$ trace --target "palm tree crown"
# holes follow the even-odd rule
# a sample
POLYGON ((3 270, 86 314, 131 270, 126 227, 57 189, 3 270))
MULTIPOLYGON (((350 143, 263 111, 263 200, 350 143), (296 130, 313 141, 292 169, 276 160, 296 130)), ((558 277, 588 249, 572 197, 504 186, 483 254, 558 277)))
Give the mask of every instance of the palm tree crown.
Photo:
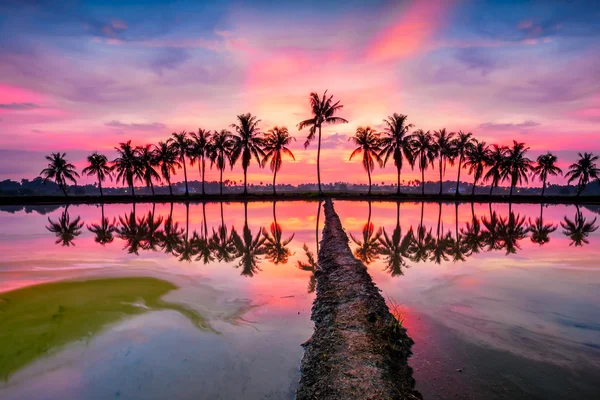
POLYGON ((440 186, 439 191, 439 195, 442 195, 443 176, 445 173, 447 161, 452 165, 454 165, 454 160, 456 157, 457 153, 454 139, 455 133, 448 133, 445 128, 434 132, 433 136, 437 147, 439 162, 440 186))
POLYGON ((429 131, 426 132, 419 128, 411 137, 411 145, 413 157, 418 164, 418 166, 421 171, 422 177, 421 182, 422 194, 424 194, 424 172, 430 164, 432 167, 437 153, 437 148, 429 131))
POLYGON ((211 161, 211 166, 216 164, 216 165, 220 172, 220 194, 222 194, 222 185, 223 181, 222 176, 227 163, 229 161, 231 165, 233 164, 231 160, 231 154, 236 143, 235 139, 231 132, 224 129, 220 131, 215 131, 208 149, 208 156, 211 161))
POLYGON ((277 172, 279 171, 282 165, 282 155, 285 154, 289 155, 294 161, 295 159, 294 155, 288 147, 295 138, 289 135, 288 128, 284 126, 280 127, 276 126, 274 128, 268 131, 263 142, 264 146, 264 157, 261 164, 265 165, 270 159, 270 168, 273 173, 273 193, 276 193, 275 185, 277 172))
POLYGON ((156 164, 160 169, 162 177, 166 180, 169 187, 170 194, 173 195, 171 181, 170 179, 172 174, 176 174, 176 168, 181 168, 181 165, 178 160, 179 156, 177 152, 173 147, 173 146, 166 142, 161 141, 155 146, 154 153, 154 157, 156 164))
POLYGON ((557 160, 557 156, 550 152, 540 155, 537 159, 537 164, 531 168, 534 176, 538 176, 542 183, 542 192, 541 194, 543 197, 546 186, 546 182, 549 175, 556 176, 562 174, 562 170, 556 165, 557 160))
POLYGON ((518 184, 523 182, 528 183, 528 174, 532 169, 532 163, 530 159, 524 156, 530 147, 525 147, 524 143, 513 141, 513 146, 507 150, 505 168, 503 172, 503 179, 509 179, 511 184, 510 191, 511 196, 513 192, 513 188, 518 184))
POLYGON ((473 144, 466 153, 466 159, 463 167, 467 169, 469 174, 472 174, 474 178, 472 190, 472 194, 474 194, 475 188, 478 181, 483 176, 484 168, 491 163, 491 156, 489 148, 484 141, 480 142, 475 139, 473 144))
POLYGON ((600 170, 596 165, 596 161, 600 158, 592 153, 585 152, 582 156, 581 152, 578 154, 580 158, 577 162, 570 165, 568 171, 565 176, 569 177, 568 184, 575 180, 578 180, 578 188, 577 195, 580 195, 583 190, 592 178, 600 179, 600 170))
POLYGON ((192 166, 196 161, 198 163, 199 173, 201 168, 202 194, 205 195, 205 158, 207 157, 211 136, 210 131, 205 129, 198 129, 198 133, 191 133, 191 145, 190 152, 191 162, 192 166))
POLYGON ((490 196, 494 188, 498 186, 503 179, 503 172, 505 168, 506 161, 506 157, 507 147, 501 146, 494 144, 490 150, 488 164, 489 168, 487 172, 484 177, 484 180, 491 180, 490 189, 490 196))
POLYGON ((467 151, 474 145, 474 139, 472 133, 465 133, 459 130, 457 137, 454 141, 454 146, 456 153, 456 157, 458 157, 458 173, 457 180, 456 195, 459 195, 460 181, 460 175, 463 161, 467 151))
POLYGON ((374 131, 371 127, 361 127, 363 126, 357 128, 355 135, 349 138, 357 147, 350 155, 350 161, 356 155, 363 154, 362 163, 363 167, 368 175, 369 186, 368 193, 371 194, 371 173, 375 167, 375 160, 381 166, 383 165, 383 161, 379 155, 380 149, 380 143, 379 134, 374 131))
POLYGON ((138 155, 140 166, 142 170, 143 179, 148 187, 150 187, 153 195, 155 194, 153 183, 153 179, 154 180, 160 181, 160 176, 154 167, 158 166, 158 162, 155 153, 152 148, 152 145, 148 144, 147 145, 136 148, 138 155))
POLYGON ((52 178, 67 197, 66 185, 69 181, 76 185, 76 178, 80 177, 76 171, 74 165, 65 159, 66 153, 53 153, 45 158, 49 161, 47 168, 43 169, 40 174, 44 177, 44 183, 45 183, 52 178))
POLYGON ((102 186, 102 182, 108 177, 112 182, 112 168, 109 164, 107 157, 105 155, 95 152, 87 157, 88 165, 81 172, 89 176, 93 175, 97 176, 99 188, 101 196, 103 196, 102 186))
POLYGON ((261 133, 258 127, 260 120, 255 116, 249 113, 237 115, 238 124, 232 124, 230 128, 234 128, 237 134, 237 138, 235 141, 235 145, 231 154, 231 163, 235 164, 241 155, 244 177, 244 194, 247 194, 247 171, 253 155, 258 163, 262 167, 262 157, 264 157, 264 153, 262 149, 264 141, 260 135, 261 133))
POLYGON ((188 183, 187 181, 186 156, 190 154, 191 143, 186 131, 183 131, 179 133, 172 133, 172 136, 169 141, 178 154, 180 163, 183 165, 184 172, 185 190, 185 195, 189 195, 188 183))
POLYGON ((412 166, 413 162, 409 136, 409 129, 415 125, 406 123, 407 116, 402 114, 395 113, 383 120, 385 127, 380 141, 381 151, 379 155, 382 157, 385 165, 391 156, 397 169, 397 194, 400 194, 401 178, 401 170, 403 166, 403 158, 407 159, 412 166))
POLYGON ((143 180, 143 170, 136 150, 131 146, 131 140, 121 143, 115 148, 118 153, 118 157, 113 162, 114 168, 116 172, 116 180, 126 184, 130 187, 132 195, 134 195, 134 180, 136 179, 143 180))

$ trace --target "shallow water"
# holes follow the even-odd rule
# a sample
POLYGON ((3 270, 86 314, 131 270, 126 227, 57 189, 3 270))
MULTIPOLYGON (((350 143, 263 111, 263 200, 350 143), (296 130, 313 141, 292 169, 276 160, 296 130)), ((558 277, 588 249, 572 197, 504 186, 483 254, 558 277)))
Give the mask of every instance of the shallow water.
MULTIPOLYGON (((312 268, 307 252, 317 255, 317 237, 324 221, 318 202, 277 202, 275 209, 272 203, 235 203, 128 205, 0 208, 0 393, 1 399, 90 399, 293 398, 299 375, 298 369, 303 352, 300 344, 311 336, 310 308, 314 298, 312 268)), ((566 206, 462 204, 337 202, 335 206, 358 257, 363 259, 378 286, 415 341, 411 360, 418 389, 428 398, 591 398, 600 391, 596 377, 600 375, 600 238, 596 208, 566 206)))

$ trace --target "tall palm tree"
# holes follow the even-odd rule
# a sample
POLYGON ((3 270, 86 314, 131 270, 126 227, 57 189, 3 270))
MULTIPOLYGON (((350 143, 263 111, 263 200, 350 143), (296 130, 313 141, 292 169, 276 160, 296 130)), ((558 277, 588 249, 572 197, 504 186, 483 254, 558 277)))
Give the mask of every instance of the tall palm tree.
POLYGON ((117 232, 116 223, 116 219, 113 218, 112 222, 104 216, 104 202, 101 205, 101 219, 100 224, 92 224, 91 226, 87 226, 87 229, 95 235, 95 242, 100 244, 103 246, 114 241, 114 233, 117 232))
POLYGON ((439 160, 440 186, 439 195, 442 195, 443 176, 446 170, 446 163, 450 161, 450 165, 454 165, 454 160, 457 154, 454 140, 455 132, 448 133, 445 128, 444 128, 434 132, 433 136, 437 148, 439 160))
POLYGON ((115 148, 118 153, 118 157, 113 162, 114 168, 116 172, 116 180, 127 184, 131 190, 132 196, 135 196, 134 187, 134 183, 135 179, 143 180, 143 170, 136 151, 131 145, 131 140, 121 143, 115 148))
POLYGON ((415 125, 406 123, 407 117, 406 115, 395 113, 383 120, 385 126, 382 137, 380 139, 381 151, 379 155, 382 157, 385 165, 391 156, 397 169, 397 194, 400 194, 401 178, 401 172, 403 165, 403 158, 407 159, 412 166, 413 162, 410 143, 410 139, 409 130, 415 125))
POLYGON ((459 191, 460 183, 460 177, 462 166, 465 156, 467 152, 473 145, 474 138, 472 133, 465 133, 459 130, 457 137, 454 141, 454 145, 456 153, 456 157, 458 157, 458 174, 457 179, 456 196, 460 195, 459 191))
POLYGON ((237 136, 233 150, 231 154, 231 163, 234 165, 241 156, 244 179, 244 194, 247 194, 247 171, 253 155, 260 167, 262 167, 262 159, 265 155, 262 149, 264 142, 259 129, 258 125, 261 120, 249 113, 237 115, 238 124, 232 124, 231 127, 235 129, 237 136))
POLYGON ((202 194, 205 195, 205 172, 206 168, 205 163, 205 158, 208 157, 208 150, 210 143, 211 138, 211 134, 209 130, 201 129, 199 128, 197 133, 193 132, 191 134, 191 147, 190 151, 191 159, 191 165, 197 162, 198 163, 199 175, 201 175, 202 185, 202 194))
POLYGON ((561 222, 564 234, 571 239, 570 245, 581 246, 584 244, 589 244, 588 236, 599 228, 595 223, 597 218, 595 218, 591 221, 588 222, 581 212, 578 205, 576 213, 574 220, 571 220, 564 216, 564 222, 561 222))
POLYGON ((273 221, 270 226, 270 235, 264 227, 263 231, 263 236, 265 237, 264 248, 265 258, 276 265, 281 264, 286 264, 292 252, 287 247, 294 238, 295 234, 293 234, 286 240, 282 240, 283 233, 280 224, 278 224, 276 217, 276 203, 274 200, 273 205, 273 221))
POLYGON ((181 168, 181 165, 178 160, 179 157, 176 151, 170 143, 161 141, 155 146, 154 153, 154 158, 157 165, 160 169, 162 177, 166 180, 169 187, 170 194, 173 195, 172 187, 170 178, 172 174, 176 174, 176 168, 181 168))
POLYGON ((557 156, 549 152, 546 153, 541 155, 537 159, 537 164, 533 166, 532 171, 534 176, 538 176, 542 183, 542 189, 541 196, 544 196, 546 185, 547 177, 550 175, 555 176, 562 175, 562 171, 556 164, 557 160, 557 156))
POLYGON ((109 164, 107 157, 105 155, 95 152, 87 157, 88 165, 81 172, 89 176, 96 175, 98 180, 98 184, 101 196, 103 198, 102 183, 107 177, 112 181, 112 168, 109 164))
POLYGON ((298 124, 299 131, 309 127, 309 133, 303 147, 307 148, 310 143, 318 132, 317 170, 319 194, 323 193, 321 188, 320 165, 321 137, 322 124, 327 124, 348 123, 346 119, 334 115, 344 107, 339 101, 333 103, 333 95, 327 96, 327 89, 320 98, 316 92, 312 92, 309 97, 310 107, 311 105, 312 118, 304 120, 298 124))
POLYGON ((76 178, 80 177, 76 171, 74 165, 65 159, 67 153, 52 153, 51 155, 45 157, 49 162, 47 167, 41 171, 40 175, 44 177, 43 183, 45 183, 52 178, 66 196, 68 196, 66 188, 68 181, 70 181, 74 184, 76 184, 76 178))
POLYGON ((57 238, 55 243, 68 247, 75 244, 73 242, 75 238, 81 234, 81 229, 84 224, 79 216, 72 221, 68 213, 68 204, 60 218, 56 222, 49 218, 48 217, 49 226, 45 226, 47 230, 55 234, 57 238))
POLYGON ((592 178, 600 179, 600 170, 596 165, 596 161, 600 158, 592 153, 585 152, 582 156, 581 152, 578 154, 580 158, 577 162, 570 165, 569 170, 564 176, 569 177, 568 184, 575 180, 578 180, 578 187, 577 196, 579 196, 592 178))
POLYGON ((358 127, 354 136, 349 138, 358 147, 350 154, 350 161, 356 155, 363 154, 362 161, 363 168, 364 168, 368 175, 369 188, 368 193, 370 196, 372 187, 371 180, 371 173, 375 167, 375 160, 381 168, 383 165, 383 161, 379 155, 380 150, 380 143, 379 134, 374 131, 371 127, 363 127, 358 127))
POLYGON ((424 173, 430 164, 433 168, 433 164, 437 153, 437 148, 429 131, 426 132, 420 129, 411 134, 411 147, 413 156, 421 172, 422 177, 421 182, 422 195, 424 195, 424 173))
POLYGON ((155 168, 159 163, 153 150, 151 143, 146 145, 137 147, 136 149, 138 156, 144 182, 145 182, 147 187, 151 187, 152 195, 155 195, 155 192, 153 184, 153 180, 160 181, 160 176, 155 168))
POLYGON ((492 195, 493 189, 498 186, 503 179, 503 172, 505 169, 507 147, 501 146, 494 144, 491 149, 489 155, 489 168, 487 172, 484 177, 485 181, 491 180, 490 189, 490 195, 492 195))
POLYGON ((287 127, 284 126, 280 127, 276 126, 268 131, 265 137, 263 145, 265 154, 261 164, 265 165, 270 159, 270 168, 273 173, 273 194, 276 195, 276 176, 282 165, 282 155, 287 153, 294 161, 295 158, 292 152, 287 146, 289 146, 292 140, 296 140, 294 137, 290 136, 287 127))
POLYGON ((173 132, 171 137, 168 141, 173 147, 178 154, 179 158, 179 162, 183 165, 184 172, 185 190, 185 196, 189 195, 187 176, 186 161, 186 156, 190 154, 191 143, 186 131, 185 130, 179 133, 173 132))
POLYGON ((486 166, 491 164, 491 154, 489 148, 484 141, 480 142, 475 139, 473 143, 466 152, 466 157, 463 167, 467 169, 469 174, 473 176, 473 180, 472 195, 474 195, 476 184, 483 175, 484 169, 486 166))
POLYGON ((224 130, 214 132, 211 139, 212 139, 208 148, 208 154, 207 154, 211 161, 211 168, 215 163, 220 172, 220 194, 223 195, 223 171, 225 168, 228 161, 233 166, 231 155, 235 145, 235 140, 230 131, 224 130))
POLYGON ((506 155, 506 161, 505 168, 503 172, 503 179, 509 179, 511 185, 509 194, 511 197, 515 186, 524 182, 528 183, 528 173, 533 169, 531 160, 524 156, 530 147, 525 147, 524 143, 513 141, 513 146, 508 148, 506 155))

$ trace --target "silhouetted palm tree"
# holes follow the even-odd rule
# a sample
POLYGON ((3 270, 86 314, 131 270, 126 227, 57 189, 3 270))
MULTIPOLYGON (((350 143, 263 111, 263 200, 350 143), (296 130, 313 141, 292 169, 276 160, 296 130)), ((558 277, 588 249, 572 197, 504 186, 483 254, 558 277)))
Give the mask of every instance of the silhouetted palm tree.
POLYGON ((357 128, 355 135, 349 138, 357 147, 350 155, 350 161, 356 155, 363 154, 362 161, 363 168, 364 168, 368 175, 368 179, 369 185, 368 194, 371 194, 371 173, 375 167, 375 162, 376 160, 380 167, 383 166, 383 161, 379 155, 380 149, 380 144, 379 135, 370 127, 361 127, 363 126, 357 128))
POLYGON ((312 118, 303 121, 298 124, 299 131, 309 127, 309 134, 303 147, 307 148, 310 143, 318 132, 317 170, 319 194, 322 194, 320 172, 321 129, 323 124, 328 124, 347 123, 348 121, 343 118, 334 115, 343 108, 339 101, 333 103, 333 95, 327 96, 327 89, 321 98, 316 92, 312 92, 309 97, 312 115, 312 118))
POLYGON ((443 175, 445 174, 447 161, 450 165, 454 165, 454 159, 456 158, 457 152, 454 139, 455 133, 448 133, 445 128, 444 128, 437 131, 435 131, 433 135, 435 144, 437 148, 439 160, 440 184, 439 195, 442 195, 443 175))
POLYGON ((177 153, 179 157, 179 161, 183 166, 184 171, 185 191, 185 196, 189 195, 187 176, 186 161, 186 156, 190 154, 191 143, 186 131, 183 131, 179 133, 173 132, 171 138, 167 141, 172 145, 174 149, 177 153))
POLYGON ((454 145, 456 153, 456 157, 458 157, 458 174, 457 179, 456 196, 460 195, 459 191, 460 183, 460 177, 462 166, 467 151, 475 144, 473 143, 474 139, 472 133, 465 133, 459 130, 457 137, 454 141, 454 145))
POLYGON ((550 239, 550 234, 557 229, 558 225, 548 224, 544 224, 543 215, 543 209, 544 205, 540 203, 540 216, 536 219, 534 224, 530 217, 528 221, 529 225, 529 231, 532 233, 530 238, 531 242, 541 245, 548 243, 550 239))
POLYGON ((484 216, 482 219, 482 223, 486 229, 483 233, 483 239, 488 251, 501 249, 503 246, 500 228, 500 219, 497 213, 491 211, 491 202, 490 205, 490 215, 489 219, 484 216))
POLYGON ((452 256, 454 262, 465 261, 466 255, 469 251, 467 244, 463 235, 459 230, 458 225, 458 212, 459 204, 457 201, 455 204, 455 236, 450 238, 448 253, 452 256))
POLYGON ((95 235, 95 242, 100 244, 103 246, 114 241, 114 233, 117 232, 116 219, 111 222, 108 218, 105 218, 104 213, 104 204, 101 204, 101 220, 99 224, 92 224, 91 226, 87 226, 87 229, 95 235))
POLYGON ((244 203, 245 211, 245 221, 242 236, 238 235, 237 232, 232 231, 233 240, 238 256, 240 259, 236 267, 242 269, 241 275, 252 277, 256 272, 261 270, 259 266, 260 260, 260 256, 264 254, 264 243, 266 239, 262 234, 262 228, 254 237, 248 225, 247 214, 247 203, 244 203))
POLYGON ((231 132, 224 130, 220 131, 215 131, 212 137, 208 150, 208 156, 211 161, 211 168, 215 163, 220 172, 220 194, 223 195, 223 171, 225 168, 228 161, 233 166, 231 155, 235 145, 235 140, 231 132))
POLYGON ((238 124, 232 124, 230 128, 234 128, 237 134, 235 137, 235 143, 231 155, 231 162, 233 166, 241 156, 244 179, 244 194, 247 194, 247 171, 253 155, 260 167, 262 167, 262 159, 265 155, 262 149, 264 142, 258 127, 260 121, 256 116, 246 113, 237 116, 238 124))
POLYGON ((101 197, 103 196, 102 183, 107 177, 112 181, 112 167, 109 165, 107 157, 105 155, 95 152, 87 157, 88 165, 81 172, 89 176, 96 175, 98 180, 98 186, 100 191, 101 197))
POLYGON ((276 217, 276 202, 273 202, 273 221, 270 226, 270 235, 265 228, 263 230, 263 234, 265 238, 264 249, 265 258, 276 265, 281 264, 286 264, 291 254, 291 250, 287 247, 291 242, 296 234, 292 234, 287 240, 282 240, 282 228, 278 223, 276 217))
POLYGON ((599 226, 595 225, 596 219, 595 217, 592 221, 588 222, 581 212, 577 205, 577 210, 573 221, 564 216, 564 222, 560 222, 563 229, 563 234, 571 239, 570 245, 581 246, 584 244, 589 244, 588 236, 597 230, 599 226))
POLYGON ((201 176, 202 184, 202 194, 205 195, 205 171, 206 169, 205 160, 208 156, 208 151, 210 143, 211 138, 211 134, 209 130, 202 129, 198 129, 198 133, 191 133, 191 142, 190 149, 191 165, 197 162, 198 163, 199 175, 201 176))
POLYGON ((152 145, 148 144, 147 145, 136 148, 142 173, 143 179, 146 184, 146 186, 151 188, 152 194, 155 195, 153 183, 153 179, 160 181, 160 176, 154 167, 158 166, 158 161, 155 153, 152 149, 152 145))
POLYGON ((506 161, 505 168, 503 172, 503 179, 507 179, 510 180, 510 191, 509 195, 512 196, 513 190, 516 185, 523 182, 528 183, 528 174, 532 169, 532 163, 530 159, 524 156, 530 147, 525 147, 525 144, 513 140, 513 146, 507 149, 506 156, 506 161))
POLYGON ((528 230, 525 224, 525 218, 509 210, 509 218, 500 218, 498 228, 502 243, 502 247, 506 249, 506 254, 515 254, 518 248, 520 250, 519 241, 525 238, 527 235, 528 230))
POLYGON ((45 157, 49 162, 48 166, 40 172, 40 175, 44 177, 43 182, 45 183, 49 180, 54 180, 56 183, 66 196, 68 196, 66 188, 68 181, 70 181, 76 184, 76 178, 79 178, 79 174, 75 171, 75 165, 71 164, 65 158, 67 153, 52 153, 51 155, 45 157))
POLYGON ((467 220, 464 230, 461 230, 463 234, 464 240, 465 245, 468 250, 470 255, 478 253, 485 243, 485 233, 481 229, 481 225, 480 221, 476 217, 474 211, 474 203, 471 203, 472 218, 470 223, 467 220))
POLYGON ((55 242, 57 244, 68 247, 75 244, 73 242, 75 238, 81 234, 81 229, 84 224, 79 216, 71 221, 68 211, 68 206, 66 206, 64 211, 56 222, 48 218, 49 225, 45 227, 50 232, 54 233, 57 238, 55 242))
POLYGON ((430 260, 438 264, 440 264, 442 260, 444 261, 448 261, 448 256, 450 248, 452 244, 452 240, 451 235, 449 232, 445 234, 443 232, 443 227, 441 223, 442 206, 441 202, 438 202, 438 219, 437 226, 436 237, 432 244, 432 248, 430 260))
POLYGON ((403 165, 403 158, 407 159, 411 165, 413 164, 412 153, 411 151, 409 129, 415 125, 406 123, 407 115, 394 113, 393 115, 383 120, 386 126, 383 131, 383 135, 380 139, 381 152, 379 154, 383 159, 385 165, 391 156, 397 169, 397 194, 400 194, 401 178, 401 172, 403 165))
POLYGON ((238 254, 234 239, 238 235, 234 227, 232 226, 230 234, 224 221, 223 202, 220 202, 221 218, 221 223, 216 232, 213 227, 213 234, 210 240, 211 247, 214 249, 214 253, 218 261, 230 262, 237 258, 238 254))
POLYGON ((506 168, 506 156, 507 148, 503 146, 499 146, 495 143, 490 151, 489 158, 489 168, 487 172, 484 177, 485 181, 491 180, 490 189, 490 195, 492 195, 493 189, 498 186, 503 179, 503 172, 506 168))
POLYGON ((160 141, 155 147, 154 152, 154 157, 157 164, 160 168, 161 173, 162 177, 166 180, 169 187, 170 194, 173 195, 171 181, 170 179, 172 174, 176 174, 176 168, 181 168, 181 165, 178 160, 178 155, 175 149, 168 143, 160 141))
POLYGON ((308 287, 307 289, 308 293, 313 293, 316 288, 316 278, 315 273, 318 267, 314 255, 310 250, 305 242, 303 245, 303 249, 307 258, 307 262, 297 261, 297 266, 300 270, 311 272, 311 275, 309 281, 308 287))
POLYGON ((542 189, 541 196, 543 196, 545 191, 547 178, 550 175, 555 176, 562 175, 562 171, 556 164, 557 160, 557 156, 550 152, 540 155, 537 159, 537 164, 531 168, 534 176, 538 176, 542 183, 542 189))
POLYGON ((122 217, 118 217, 121 225, 118 230, 119 238, 125 241, 124 249, 125 249, 131 254, 139 255, 139 249, 142 248, 142 244, 144 240, 144 226, 146 222, 145 218, 137 219, 136 216, 135 205, 134 203, 132 212, 122 217))
POLYGON ((179 261, 184 261, 191 262, 192 258, 195 254, 195 243, 189 240, 189 203, 187 202, 185 203, 186 211, 186 221, 185 234, 178 244, 175 248, 174 254, 179 257, 179 261))
POLYGON ((179 228, 179 224, 173 220, 173 203, 171 202, 169 215, 165 221, 163 227, 160 238, 160 242, 161 247, 166 254, 171 254, 176 255, 176 251, 180 244, 183 239, 184 232, 184 228, 179 228))
POLYGON ((433 164, 437 153, 437 148, 429 131, 426 132, 420 129, 411 134, 411 147, 413 156, 421 172, 422 177, 421 182, 422 195, 424 195, 424 172, 430 164, 433 168, 433 164))
POLYGON ((369 212, 367 221, 363 227, 362 232, 362 241, 356 239, 350 232, 350 236, 352 240, 357 246, 354 253, 356 257, 368 265, 373 261, 378 258, 379 252, 379 240, 382 233, 382 228, 375 230, 374 226, 371 221, 371 201, 368 201, 369 212))
POLYGON ((569 170, 565 175, 565 177, 569 177, 568 184, 575 180, 578 180, 578 187, 577 196, 579 196, 591 179, 600 179, 600 169, 595 165, 599 157, 591 153, 584 152, 582 156, 581 152, 578 154, 580 158, 577 162, 570 165, 569 170))
POLYGON ((163 231, 160 229, 163 221, 163 216, 155 216, 155 204, 153 204, 152 210, 148 212, 148 214, 143 225, 143 237, 142 248, 145 250, 158 251, 158 247, 162 247, 162 240, 164 236, 163 231))
POLYGON ((296 159, 291 151, 287 146, 296 138, 289 135, 288 128, 284 126, 280 127, 276 126, 273 129, 269 130, 265 136, 264 143, 263 142, 265 155, 262 164, 265 165, 270 159, 270 168, 273 173, 273 194, 276 195, 276 176, 282 165, 282 156, 284 153, 289 155, 294 160, 296 159))
POLYGON ((115 148, 117 151, 119 156, 113 161, 113 167, 116 172, 116 180, 127 184, 131 190, 132 196, 135 196, 134 187, 134 183, 135 179, 143 180, 143 170, 136 151, 131 145, 131 141, 118 144, 120 146, 115 148))
POLYGON ((420 223, 415 233, 411 232, 413 239, 409 249, 409 253, 411 256, 411 260, 415 262, 427 261, 431 251, 433 249, 435 240, 433 238, 431 228, 428 232, 423 224, 424 206, 424 201, 421 204, 421 214, 420 223))
POLYGON ((487 165, 491 164, 491 156, 489 148, 484 141, 480 142, 475 139, 472 146, 470 146, 465 155, 466 158, 463 167, 467 169, 469 174, 473 176, 473 180, 472 195, 474 195, 476 184, 483 175, 484 170, 487 165))
POLYGON ((379 238, 379 255, 383 256, 383 259, 386 266, 385 270, 393 276, 399 276, 404 274, 403 268, 408 268, 411 266, 406 263, 405 259, 410 257, 409 252, 410 245, 413 239, 411 229, 403 238, 400 222, 400 202, 396 202, 397 214, 396 225, 391 236, 388 235, 384 227, 382 230, 382 234, 379 238))

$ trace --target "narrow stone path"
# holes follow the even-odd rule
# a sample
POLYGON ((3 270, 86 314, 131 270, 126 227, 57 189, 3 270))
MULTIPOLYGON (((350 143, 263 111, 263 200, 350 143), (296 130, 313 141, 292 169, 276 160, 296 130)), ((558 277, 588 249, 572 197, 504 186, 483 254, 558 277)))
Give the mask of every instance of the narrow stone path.
POLYGON ((313 305, 311 317, 315 324, 314 335, 304 344, 305 352, 301 366, 302 374, 297 392, 297 400, 347 399, 351 400, 374 399, 423 399, 414 388, 415 381, 412 377, 412 370, 407 363, 413 341, 408 337, 406 331, 390 312, 377 287, 373 282, 364 264, 353 256, 348 244, 348 238, 335 211, 331 200, 327 199, 324 206, 326 220, 318 256, 317 285, 317 296, 313 305))

